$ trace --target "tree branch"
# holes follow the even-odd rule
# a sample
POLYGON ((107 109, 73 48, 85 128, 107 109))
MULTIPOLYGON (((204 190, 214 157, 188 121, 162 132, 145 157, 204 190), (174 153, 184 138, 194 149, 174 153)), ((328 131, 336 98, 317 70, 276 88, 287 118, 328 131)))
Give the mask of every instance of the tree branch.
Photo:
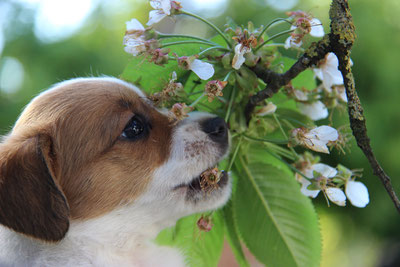
POLYGON ((273 96, 274 94, 278 92, 281 87, 286 85, 299 74, 305 70, 317 64, 320 60, 324 58, 326 54, 330 51, 329 36, 327 35, 318 42, 314 42, 289 70, 282 74, 269 70, 263 66, 259 64, 252 68, 252 69, 260 79, 262 79, 267 85, 265 89, 250 97, 248 102, 245 108, 245 116, 248 123, 251 119, 251 115, 255 107, 262 101, 273 96))
POLYGON ((333 0, 330 11, 331 26, 330 41, 332 50, 338 58, 339 62, 339 67, 338 67, 342 74, 348 100, 348 111, 350 122, 350 126, 358 145, 366 156, 375 175, 379 177, 385 188, 399 212, 400 212, 400 202, 392 186, 390 178, 384 171, 376 159, 370 145, 370 140, 367 134, 366 122, 361 103, 356 91, 353 74, 352 74, 349 54, 355 39, 355 29, 347 0, 333 0))
POLYGON ((315 65, 330 52, 335 53, 339 61, 339 69, 342 74, 348 100, 348 111, 350 122, 350 126, 358 145, 366 156, 375 175, 379 177, 400 214, 400 202, 393 189, 390 179, 386 174, 376 159, 370 145, 370 140, 367 134, 367 130, 360 100, 355 89, 354 79, 351 70, 349 53, 356 37, 355 30, 347 0, 333 0, 330 8, 331 32, 318 42, 311 45, 309 49, 305 52, 289 70, 282 74, 274 72, 259 64, 252 68, 258 77, 264 81, 267 85, 265 89, 250 97, 245 109, 245 115, 248 123, 250 121, 253 110, 259 103, 277 93, 281 87, 286 85, 299 74, 306 69, 315 65))

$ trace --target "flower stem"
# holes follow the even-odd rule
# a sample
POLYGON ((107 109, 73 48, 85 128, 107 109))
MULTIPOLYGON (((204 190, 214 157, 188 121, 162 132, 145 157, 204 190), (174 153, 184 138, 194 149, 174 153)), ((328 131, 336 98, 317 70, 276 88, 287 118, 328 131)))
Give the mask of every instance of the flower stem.
POLYGON ((234 98, 236 93, 236 86, 234 86, 232 90, 232 92, 230 98, 228 107, 225 117, 225 122, 229 122, 228 121, 230 117, 232 107, 234 98))
POLYGON ((297 173, 308 180, 310 179, 310 178, 306 176, 300 171, 296 168, 287 162, 279 156, 270 151, 266 150, 270 155, 276 158, 286 165, 288 167, 293 171, 297 173))
POLYGON ((174 45, 187 44, 202 44, 206 45, 213 46, 214 44, 208 42, 197 40, 199 41, 194 40, 192 41, 179 41, 175 42, 167 43, 162 44, 161 47, 165 47, 174 45))
POLYGON ((239 140, 237 144, 231 159, 228 166, 227 171, 228 172, 230 171, 236 158, 240 148, 243 137, 244 136, 240 136, 239 140))
MULTIPOLYGON (((285 47, 285 44, 283 43, 270 43, 272 44, 267 44, 263 46, 265 47, 285 47)), ((300 52, 304 52, 305 51, 304 49, 300 47, 299 47, 294 46, 290 47, 290 49, 294 49, 300 51, 300 52)))
POLYGON ((204 92, 205 91, 196 91, 198 92, 194 92, 187 94, 187 96, 191 96, 200 94, 204 92))
POLYGON ((229 48, 231 48, 231 44, 230 42, 220 29, 214 25, 214 24, 207 20, 199 16, 184 10, 180 10, 180 13, 183 14, 190 16, 199 20, 205 23, 211 27, 224 39, 227 44, 229 48))
POLYGON ((251 140, 256 141, 272 143, 277 144, 286 144, 289 142, 286 140, 281 140, 269 139, 265 139, 254 137, 244 134, 243 135, 243 136, 251 140))
POLYGON ((278 18, 274 20, 269 23, 262 31, 257 39, 257 41, 259 41, 264 33, 269 29, 282 23, 286 22, 290 24, 293 23, 287 19, 283 18, 278 18))
POLYGON ((200 37, 188 35, 174 34, 166 34, 157 32, 158 36, 160 39, 173 38, 188 38, 202 41, 207 42, 214 45, 214 46, 222 48, 222 46, 216 43, 206 39, 200 37))
POLYGON ((207 52, 211 51, 212 50, 217 49, 226 51, 230 51, 229 49, 219 46, 215 46, 208 48, 204 50, 197 54, 200 56, 206 53, 207 52))
POLYGON ((205 95, 203 91, 203 94, 197 98, 194 102, 191 103, 190 107, 195 107, 204 96, 205 95))
POLYGON ((273 143, 267 142, 264 141, 263 144, 270 149, 274 151, 278 154, 293 161, 295 160, 295 158, 291 152, 284 148, 278 145, 273 143))
POLYGON ((284 148, 278 145, 279 144, 281 144, 285 142, 287 143, 286 141, 280 140, 275 140, 263 139, 252 137, 248 135, 244 134, 241 135, 244 137, 250 140, 264 143, 264 145, 273 150, 277 153, 291 160, 295 160, 295 158, 291 152, 284 148))
POLYGON ((198 82, 194 81, 194 83, 191 89, 190 88, 190 93, 193 93, 195 89, 201 82, 200 81, 198 82))
POLYGON ((258 51, 258 50, 272 40, 288 33, 290 33, 294 31, 295 30, 288 30, 281 32, 274 35, 269 38, 256 48, 255 47, 254 52, 258 51))
MULTIPOLYGON (((287 140, 289 140, 289 139, 280 122, 276 115, 277 114, 272 114, 274 118, 274 119, 277 123, 282 133, 287 140)), ((296 157, 294 158, 299 158, 299 157, 295 150, 291 147, 289 147, 289 148, 294 156, 296 157)))

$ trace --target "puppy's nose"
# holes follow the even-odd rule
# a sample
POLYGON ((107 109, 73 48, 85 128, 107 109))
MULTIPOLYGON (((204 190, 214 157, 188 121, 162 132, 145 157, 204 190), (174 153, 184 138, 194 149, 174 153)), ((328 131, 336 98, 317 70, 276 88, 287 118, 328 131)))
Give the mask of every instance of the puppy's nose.
POLYGON ((227 125, 223 119, 219 117, 215 117, 215 118, 208 119, 202 122, 201 125, 203 131, 208 134, 210 138, 214 141, 218 143, 223 143, 221 144, 227 143, 228 139, 228 129, 227 125))

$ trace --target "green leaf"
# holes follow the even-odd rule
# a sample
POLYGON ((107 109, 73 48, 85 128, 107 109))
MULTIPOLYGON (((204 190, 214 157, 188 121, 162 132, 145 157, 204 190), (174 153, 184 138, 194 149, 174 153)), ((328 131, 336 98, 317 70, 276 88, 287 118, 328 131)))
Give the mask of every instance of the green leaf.
POLYGON ((283 267, 301 266, 308 267, 319 266, 321 251, 321 241, 317 216, 310 199, 301 194, 299 185, 293 177, 271 165, 255 161, 245 163, 242 155, 235 163, 235 170, 240 178, 238 183, 237 190, 233 198, 234 208, 234 213, 240 234, 247 246, 257 259, 268 266, 283 267))
POLYGON ((250 266, 246 259, 244 254, 242 248, 239 236, 236 227, 232 208, 232 201, 229 201, 225 206, 222 211, 224 216, 225 222, 225 226, 226 234, 228 242, 229 243, 236 260, 239 264, 239 265, 244 267, 248 267, 250 266))
POLYGON ((197 221, 201 215, 197 214, 180 219, 177 223, 175 227, 163 230, 158 236, 156 240, 158 244, 177 247, 185 256, 189 266, 198 267, 208 267, 217 266, 222 252, 224 237, 224 223, 219 212, 215 212, 212 217, 214 226, 210 232, 200 232, 197 226, 197 221))
POLYGON ((296 110, 283 108, 279 108, 276 112, 279 118, 288 120, 294 127, 310 127, 314 125, 314 122, 307 116, 302 114, 296 110))
POLYGON ((265 151, 267 148, 263 145, 253 143, 250 147, 250 152, 247 156, 247 159, 251 162, 257 162, 269 165, 271 165, 276 168, 290 176, 291 175, 293 175, 292 171, 280 160, 274 157, 270 154, 265 151))

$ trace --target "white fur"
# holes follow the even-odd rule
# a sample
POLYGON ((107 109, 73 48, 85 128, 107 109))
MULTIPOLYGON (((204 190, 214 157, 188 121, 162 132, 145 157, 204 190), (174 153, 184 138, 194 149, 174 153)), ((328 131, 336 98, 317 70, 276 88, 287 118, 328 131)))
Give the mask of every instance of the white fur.
MULTIPOLYGON (((231 190, 230 182, 225 187, 217 189, 209 194, 200 193, 194 201, 186 198, 186 188, 177 186, 190 183, 193 178, 197 177, 205 170, 216 165, 227 152, 221 151, 218 147, 200 128, 199 122, 207 118, 211 118, 211 114, 201 113, 193 113, 190 117, 182 121, 176 126, 173 136, 171 151, 168 161, 156 170, 146 191, 132 203, 126 204, 101 217, 84 221, 71 221, 70 228, 65 238, 58 243, 45 243, 14 232, 0 225, 0 266, 111 266, 130 266, 151 267, 155 266, 176 267, 185 266, 184 259, 178 250, 172 248, 157 246, 152 241, 162 229, 173 226, 179 218, 194 213, 218 208, 228 201, 231 190)), ((124 85, 136 91, 140 90, 129 84, 114 78, 99 78, 106 81, 113 81, 124 85)), ((75 79, 57 85, 78 81, 82 79, 75 79)))

